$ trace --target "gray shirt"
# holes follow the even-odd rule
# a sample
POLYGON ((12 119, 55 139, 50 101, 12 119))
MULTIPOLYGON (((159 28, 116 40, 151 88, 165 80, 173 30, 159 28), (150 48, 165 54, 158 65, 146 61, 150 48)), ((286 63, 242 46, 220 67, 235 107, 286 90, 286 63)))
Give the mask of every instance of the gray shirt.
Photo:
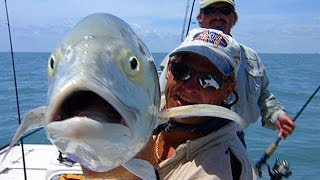
POLYGON ((240 178, 244 180, 257 179, 256 175, 247 154, 246 150, 240 141, 236 134, 236 122, 232 122, 216 131, 208 135, 198 139, 187 142, 178 146, 174 155, 170 158, 160 163, 158 171, 161 179, 211 179, 232 179, 232 172, 230 160, 230 150, 240 162, 242 166, 242 170, 240 178))

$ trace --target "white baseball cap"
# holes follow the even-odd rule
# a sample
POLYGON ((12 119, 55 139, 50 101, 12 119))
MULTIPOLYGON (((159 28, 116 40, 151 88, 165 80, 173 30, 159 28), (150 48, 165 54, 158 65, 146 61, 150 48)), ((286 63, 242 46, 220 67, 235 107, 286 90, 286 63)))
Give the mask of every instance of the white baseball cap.
POLYGON ((220 2, 224 2, 229 4, 233 6, 234 8, 235 6, 234 0, 200 0, 200 8, 202 9, 212 4, 220 2))
POLYGON ((191 30, 188 34, 184 41, 175 49, 169 54, 170 57, 178 53, 187 53, 191 52, 199 55, 205 57, 212 62, 223 75, 228 76, 233 74, 236 78, 240 63, 240 45, 229 35, 225 34, 221 31, 213 29, 200 28, 196 28, 191 30))

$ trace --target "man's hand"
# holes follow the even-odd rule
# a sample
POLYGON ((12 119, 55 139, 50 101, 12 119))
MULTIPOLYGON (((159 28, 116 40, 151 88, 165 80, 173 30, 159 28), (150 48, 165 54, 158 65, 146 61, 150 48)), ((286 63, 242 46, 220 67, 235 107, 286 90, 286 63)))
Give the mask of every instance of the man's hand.
POLYGON ((284 139, 288 137, 288 136, 292 134, 295 128, 295 122, 287 115, 281 115, 276 122, 276 125, 279 131, 279 135, 278 136, 279 138, 284 139))

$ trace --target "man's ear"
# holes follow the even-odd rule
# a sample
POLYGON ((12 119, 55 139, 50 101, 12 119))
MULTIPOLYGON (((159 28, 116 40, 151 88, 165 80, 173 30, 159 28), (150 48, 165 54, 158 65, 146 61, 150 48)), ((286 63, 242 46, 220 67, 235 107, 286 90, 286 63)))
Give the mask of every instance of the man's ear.
POLYGON ((232 88, 232 92, 236 87, 237 83, 238 82, 234 81, 230 84, 230 87, 232 88))
POLYGON ((230 81, 229 88, 227 89, 227 93, 230 94, 232 93, 235 88, 237 84, 237 82, 235 81, 231 82, 230 81))
POLYGON ((231 93, 232 95, 232 93, 234 90, 236 86, 237 82, 235 81, 231 81, 233 82, 230 82, 228 86, 225 90, 224 97, 225 95, 224 99, 226 99, 231 93))
POLYGON ((166 72, 166 77, 165 75, 166 79, 167 80, 168 80, 169 74, 169 72, 171 68, 170 69, 171 65, 171 60, 169 59, 168 63, 165 69, 164 69, 166 72))

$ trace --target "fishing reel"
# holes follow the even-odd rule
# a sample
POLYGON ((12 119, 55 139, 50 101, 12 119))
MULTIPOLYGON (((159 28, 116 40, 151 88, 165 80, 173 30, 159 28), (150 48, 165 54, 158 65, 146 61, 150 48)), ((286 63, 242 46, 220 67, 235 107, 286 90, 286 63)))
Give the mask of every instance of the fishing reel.
POLYGON ((68 167, 72 167, 76 162, 72 160, 66 156, 60 151, 59 150, 59 155, 57 159, 58 161, 68 167))
POLYGON ((288 178, 292 173, 291 168, 288 162, 283 160, 276 159, 276 161, 272 169, 271 169, 269 165, 268 166, 268 171, 271 178, 271 180, 278 180, 282 179, 282 177, 288 178))

